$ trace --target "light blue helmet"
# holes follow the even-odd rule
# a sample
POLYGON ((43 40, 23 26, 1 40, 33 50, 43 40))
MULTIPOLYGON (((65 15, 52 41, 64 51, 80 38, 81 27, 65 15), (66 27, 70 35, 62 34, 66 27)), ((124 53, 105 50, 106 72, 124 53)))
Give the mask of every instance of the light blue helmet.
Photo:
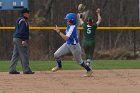
POLYGON ((74 13, 68 13, 64 19, 72 21, 72 23, 76 23, 77 19, 77 15, 74 13))

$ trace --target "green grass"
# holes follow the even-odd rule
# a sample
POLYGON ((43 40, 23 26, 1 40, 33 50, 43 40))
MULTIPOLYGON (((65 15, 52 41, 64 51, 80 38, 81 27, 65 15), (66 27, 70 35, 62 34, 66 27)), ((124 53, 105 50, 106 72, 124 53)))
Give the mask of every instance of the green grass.
MULTIPOLYGON (((91 65, 93 69, 97 70, 108 69, 140 69, 140 60, 94 60, 96 61, 92 62, 92 65, 91 65)), ((56 66, 56 62, 54 61, 30 61, 30 65, 32 70, 35 71, 42 71, 51 70, 52 67, 56 66)), ((76 63, 77 62, 71 61, 65 61, 64 59, 63 64, 63 69, 66 70, 79 70, 84 69, 76 63)), ((0 61, 0 72, 6 72, 8 71, 10 62, 8 61, 0 61)), ((17 69, 18 70, 22 71, 22 68, 20 62, 18 62, 17 69)))

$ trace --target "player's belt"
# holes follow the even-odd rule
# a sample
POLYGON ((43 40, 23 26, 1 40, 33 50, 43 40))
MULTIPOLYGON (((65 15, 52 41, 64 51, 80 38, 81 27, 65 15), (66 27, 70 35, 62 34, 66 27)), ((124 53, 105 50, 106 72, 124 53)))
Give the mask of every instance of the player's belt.
POLYGON ((78 43, 74 44, 66 43, 69 45, 76 45, 78 43))
POLYGON ((94 40, 94 38, 83 38, 86 40, 94 40))

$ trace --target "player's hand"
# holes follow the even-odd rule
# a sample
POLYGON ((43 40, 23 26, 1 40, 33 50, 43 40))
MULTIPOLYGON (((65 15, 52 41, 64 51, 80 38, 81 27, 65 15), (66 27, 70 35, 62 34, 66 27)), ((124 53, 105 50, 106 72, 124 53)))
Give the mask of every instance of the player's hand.
POLYGON ((80 13, 79 14, 78 12, 77 17, 80 18, 80 13))
POLYGON ((83 17, 82 13, 78 13, 78 18, 82 19, 83 17))
POLYGON ((99 7, 96 11, 97 15, 98 14, 100 13, 100 9, 99 7))
POLYGON ((60 30, 58 26, 56 25, 54 29, 57 33, 60 33, 60 30))
POLYGON ((22 45, 23 47, 27 47, 28 45, 27 41, 22 41, 22 45))

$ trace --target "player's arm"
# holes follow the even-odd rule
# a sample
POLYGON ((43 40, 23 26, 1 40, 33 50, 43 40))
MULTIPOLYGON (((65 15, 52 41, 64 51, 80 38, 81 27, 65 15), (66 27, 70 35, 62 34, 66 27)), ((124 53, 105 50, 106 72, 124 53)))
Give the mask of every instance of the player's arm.
POLYGON ((26 28, 25 30, 26 26, 26 23, 24 19, 20 19, 18 23, 19 27, 19 32, 21 35, 22 40, 25 41, 27 37, 26 32, 26 28))
POLYGON ((57 24, 56 27, 54 29, 64 40, 68 40, 69 37, 62 33, 58 27, 57 28, 57 24))
POLYGON ((99 7, 96 11, 98 18, 98 19, 96 23, 98 27, 101 22, 101 17, 100 13, 100 9, 99 7))
POLYGON ((78 16, 80 24, 81 25, 84 23, 82 14, 78 14, 78 16))
POLYGON ((89 16, 91 11, 87 10, 85 14, 84 15, 83 20, 86 21, 89 16))
POLYGON ((28 46, 28 35, 25 28, 27 27, 26 24, 25 20, 24 19, 20 19, 18 23, 19 25, 19 31, 21 35, 22 40, 21 44, 23 44, 21 45, 25 47, 28 46))

